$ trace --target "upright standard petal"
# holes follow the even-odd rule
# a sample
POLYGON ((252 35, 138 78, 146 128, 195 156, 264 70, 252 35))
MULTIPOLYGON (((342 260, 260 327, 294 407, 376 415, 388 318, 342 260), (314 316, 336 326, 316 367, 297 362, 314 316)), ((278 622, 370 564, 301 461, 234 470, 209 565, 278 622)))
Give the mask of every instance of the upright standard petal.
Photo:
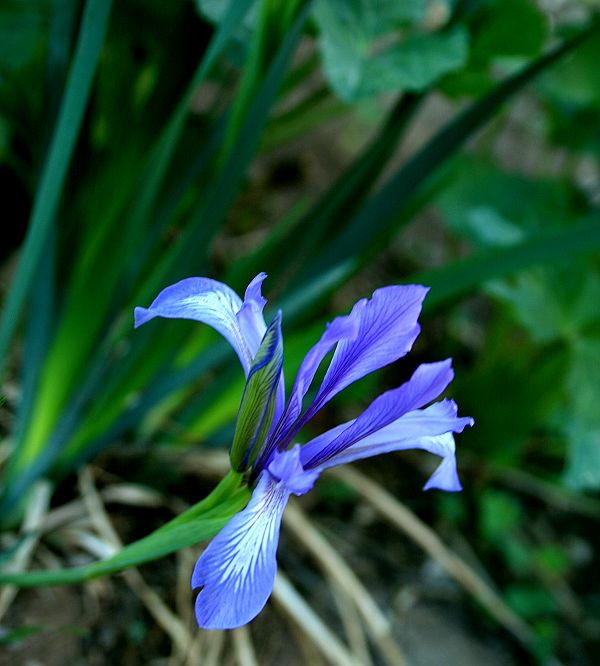
POLYGON ((398 388, 388 391, 376 398, 358 418, 348 424, 348 427, 341 431, 336 430, 336 436, 328 439, 327 435, 315 439, 303 448, 302 460, 305 467, 312 468, 319 466, 351 446, 392 423, 408 412, 419 408, 437 398, 453 379, 453 372, 451 366, 451 358, 444 361, 419 366, 410 379, 398 388))
POLYGON ((337 346, 331 362, 311 409, 314 413, 336 394, 348 385, 372 372, 397 360, 406 354, 411 348, 420 330, 417 321, 428 288, 418 285, 386 287, 376 290, 370 300, 364 299, 356 303, 348 317, 357 321, 358 334, 351 340, 342 340, 337 346))
POLYGON ((202 587, 196 600, 195 609, 199 626, 206 629, 232 629, 248 623, 262 610, 272 591, 276 573, 276 554, 281 518, 291 492, 283 483, 275 481, 266 470, 261 476, 249 502, 245 509, 233 517, 209 545, 197 562, 192 577, 192 588, 202 587))
POLYGON ((253 280, 248 288, 244 303, 231 288, 220 282, 207 278, 187 278, 162 290, 152 303, 149 308, 136 307, 134 313, 136 328, 156 317, 189 319, 199 321, 212 327, 224 336, 235 350, 247 375, 266 329, 262 311, 264 300, 260 292, 260 285, 266 274, 260 274, 253 280))
POLYGON ((263 272, 257 275, 250 283, 245 291, 244 300, 241 307, 236 315, 243 336, 253 356, 256 354, 267 328, 264 319, 263 310, 267 300, 262 296, 262 284, 267 274, 263 272))
POLYGON ((297 431, 293 426, 300 414, 304 397, 322 360, 339 340, 353 338, 357 333, 356 323, 347 317, 339 317, 329 324, 318 342, 309 350, 302 362, 298 372, 287 404, 280 418, 275 419, 276 426, 270 436, 265 450, 256 463, 257 474, 270 460, 274 451, 277 447, 284 448, 291 442, 297 431))
MULTIPOLYGON (((363 299, 355 304, 349 315, 336 318, 328 327, 320 340, 309 352, 301 365, 285 411, 267 446, 267 453, 276 448, 284 448, 291 443, 296 435, 324 404, 345 387, 369 373, 398 359, 409 351, 420 330, 417 321, 428 288, 418 285, 386 287, 376 290, 370 300, 363 299), (299 419, 303 399, 321 362, 335 344, 336 348, 329 367, 315 399, 299 419)), ((258 462, 258 469, 267 462, 262 455, 258 462)))

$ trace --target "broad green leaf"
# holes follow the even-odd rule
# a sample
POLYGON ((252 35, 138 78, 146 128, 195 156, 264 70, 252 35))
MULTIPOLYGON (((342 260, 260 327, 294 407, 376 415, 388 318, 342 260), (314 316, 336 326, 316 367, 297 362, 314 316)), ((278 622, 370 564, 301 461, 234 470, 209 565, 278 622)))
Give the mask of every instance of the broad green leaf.
POLYGON ((600 324, 600 275, 589 262, 579 262, 574 266, 556 266, 528 271, 509 281, 490 285, 488 291, 508 304, 515 318, 529 333, 534 341, 541 343, 547 343, 557 340, 569 341, 577 338, 584 329, 595 322, 600 324))
POLYGON ((596 252, 600 249, 600 219, 596 216, 566 228, 551 230, 532 235, 523 242, 499 249, 478 252, 467 258, 435 269, 412 276, 412 280, 430 286, 432 290, 425 302, 425 308, 432 308, 448 300, 478 288, 488 281, 509 275, 538 264, 557 262, 567 263, 578 255, 596 252))
POLYGON ((598 397, 600 393, 600 337, 579 339, 574 345, 572 351, 571 368, 567 380, 567 389, 568 395, 567 406, 563 415, 564 429, 569 446, 565 479, 568 484, 577 489, 600 489, 600 410, 598 406, 598 397))
POLYGON ((352 98, 366 97, 378 93, 398 90, 420 92, 432 86, 444 75, 458 69, 464 65, 468 52, 468 34, 461 26, 443 33, 420 33, 408 36, 405 40, 368 60, 363 70, 360 82, 355 91, 351 94, 352 98))
POLYGON ((3 0, 0 6, 0 80, 2 75, 19 69, 28 63, 43 46, 46 26, 49 20, 50 10, 50 2, 46 0, 3 0))
POLYGON ((377 93, 402 90, 421 91, 445 74, 461 67, 467 59, 467 33, 461 26, 446 32, 424 32, 420 29, 407 32, 407 27, 423 22, 427 3, 423 1, 397 2, 379 2, 375 0, 355 0, 351 3, 340 0, 318 0, 315 5, 315 18, 320 31, 320 43, 325 73, 332 87, 343 100, 350 101, 377 93), (400 28, 404 34, 399 38, 400 28))
POLYGON ((534 0, 488 0, 482 3, 464 18, 471 36, 468 62, 464 68, 445 79, 442 85, 444 91, 453 95, 466 94, 470 95, 482 93, 495 85, 495 73, 492 66, 500 59, 532 57, 538 55, 546 43, 548 36, 548 22, 546 16, 534 0))
POLYGON ((435 205, 440 209, 445 223, 454 231, 480 247, 504 246, 524 240, 529 233, 538 230, 564 226, 565 220, 571 219, 574 214, 578 216, 587 210, 587 204, 581 195, 565 182, 541 178, 531 178, 518 174, 505 172, 488 162, 466 155, 453 162, 446 177, 444 187, 435 199, 435 205), (522 201, 527 201, 528 205, 524 206, 522 201))
POLYGON ((66 569, 17 573, 0 572, 0 583, 28 587, 79 583, 101 576, 116 573, 123 570, 164 556, 213 536, 222 528, 231 517, 245 506, 251 494, 247 488, 240 488, 240 475, 230 472, 209 496, 151 534, 127 546, 110 558, 87 565, 66 569))

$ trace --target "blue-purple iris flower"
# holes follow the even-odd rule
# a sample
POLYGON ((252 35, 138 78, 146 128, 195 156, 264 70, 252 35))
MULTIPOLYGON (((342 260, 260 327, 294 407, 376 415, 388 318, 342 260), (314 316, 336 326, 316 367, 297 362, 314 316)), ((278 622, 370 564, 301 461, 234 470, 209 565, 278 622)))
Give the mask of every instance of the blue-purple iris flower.
POLYGON ((456 471, 454 435, 474 423, 470 417, 458 417, 456 403, 447 399, 431 404, 454 378, 450 360, 420 365, 406 383, 377 397, 360 416, 323 433, 301 446, 294 440, 302 427, 338 392, 369 373, 398 360, 410 350, 419 333, 418 317, 428 288, 418 285, 390 286, 375 290, 370 300, 359 300, 348 315, 333 320, 302 362, 286 403, 281 365, 283 360, 279 313, 267 328, 263 315, 264 299, 260 289, 266 274, 260 274, 249 284, 243 301, 228 285, 206 278, 187 278, 163 290, 149 308, 135 308, 136 327, 155 317, 192 319, 208 324, 222 334, 235 349, 247 377, 231 453, 233 468, 248 472, 249 484, 255 484, 248 505, 228 522, 199 558, 192 576, 192 588, 200 588, 195 607, 199 626, 209 629, 227 629, 247 624, 261 611, 271 593, 276 575, 276 552, 282 515, 291 494, 302 495, 310 490, 322 470, 385 452, 416 448, 441 456, 441 462, 424 487, 455 491, 462 490, 456 471), (334 350, 323 380, 312 402, 303 409, 303 400, 324 357, 334 350))

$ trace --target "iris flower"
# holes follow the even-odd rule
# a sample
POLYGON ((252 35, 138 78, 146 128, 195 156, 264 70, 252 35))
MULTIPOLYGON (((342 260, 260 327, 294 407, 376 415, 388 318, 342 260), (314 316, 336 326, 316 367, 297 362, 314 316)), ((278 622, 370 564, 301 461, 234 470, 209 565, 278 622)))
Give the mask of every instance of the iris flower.
POLYGON ((237 354, 247 376, 230 453, 233 469, 246 473, 252 492, 248 505, 227 523, 200 556, 192 575, 192 589, 201 588, 194 605, 199 626, 208 629, 228 629, 247 624, 261 611, 272 591, 276 573, 276 553, 282 516, 290 495, 307 494, 323 470, 363 458, 404 449, 423 449, 441 457, 441 462, 423 489, 462 490, 457 474, 453 435, 474 424, 470 417, 458 417, 456 403, 447 399, 430 404, 444 391, 453 378, 451 359, 420 365, 404 384, 377 397, 358 417, 329 430, 300 446, 296 441, 298 433, 329 400, 354 381, 405 356, 421 331, 417 321, 427 289, 421 285, 389 286, 375 290, 371 298, 358 301, 348 315, 335 318, 303 359, 286 403, 282 370, 283 356, 280 312, 267 326, 262 312, 266 302, 260 290, 266 274, 260 273, 248 286, 243 301, 228 285, 206 278, 187 278, 163 290, 148 308, 135 308, 135 327, 157 317, 192 319, 210 325, 226 338, 237 354), (304 400, 322 360, 333 350, 331 360, 313 400, 304 407, 304 400))

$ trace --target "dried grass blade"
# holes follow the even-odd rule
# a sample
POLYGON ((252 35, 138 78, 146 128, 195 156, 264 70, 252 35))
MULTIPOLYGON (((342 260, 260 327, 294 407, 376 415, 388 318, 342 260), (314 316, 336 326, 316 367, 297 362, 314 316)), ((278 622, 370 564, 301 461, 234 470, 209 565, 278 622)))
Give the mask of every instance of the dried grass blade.
POLYGON ((331 471, 334 475, 347 483, 387 520, 400 529, 418 544, 453 578, 484 607, 495 620, 509 631, 528 649, 532 649, 535 642, 535 637, 530 627, 508 607, 497 592, 463 560, 448 548, 430 528, 426 525, 412 512, 379 485, 354 469, 342 468, 331 471))

